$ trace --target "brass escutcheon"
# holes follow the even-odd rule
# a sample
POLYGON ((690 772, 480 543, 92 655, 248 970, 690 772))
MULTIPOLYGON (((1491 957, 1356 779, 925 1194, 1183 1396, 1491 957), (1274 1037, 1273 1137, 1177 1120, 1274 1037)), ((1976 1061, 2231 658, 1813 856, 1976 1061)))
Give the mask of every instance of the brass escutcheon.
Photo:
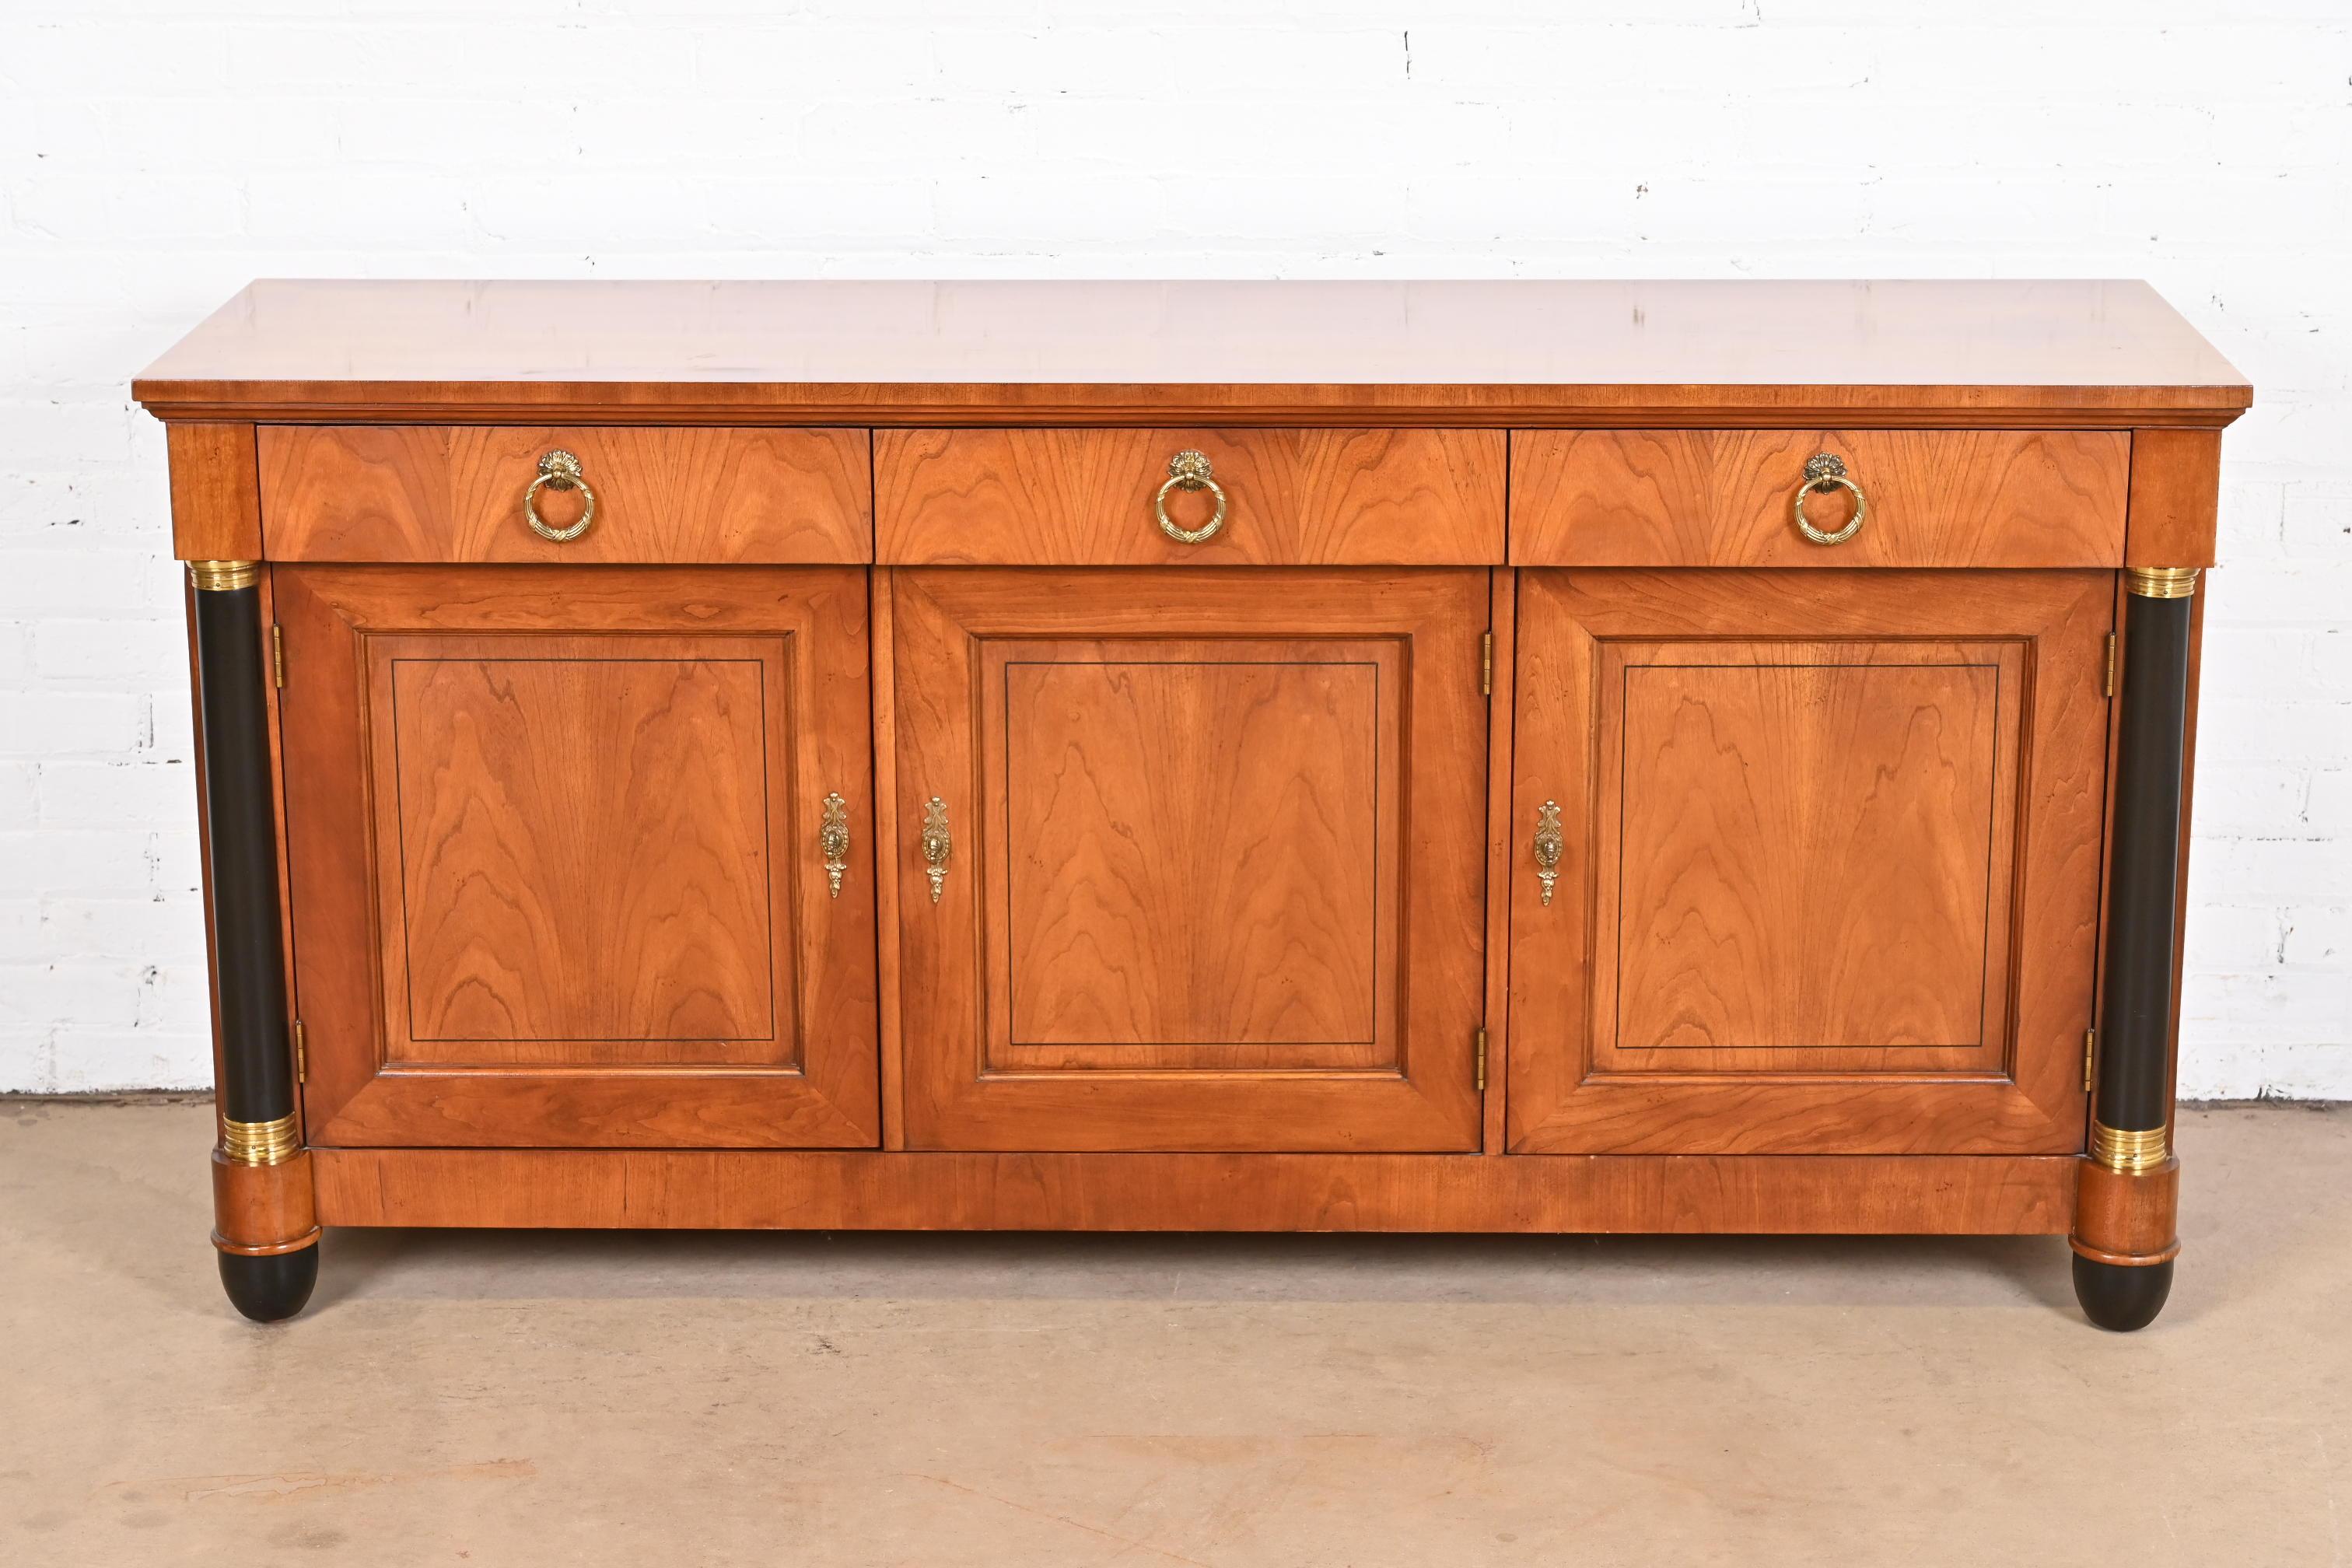
POLYGON ((1546 800, 1538 809, 1538 823, 1531 844, 1540 886, 1540 904, 1547 908, 1553 900, 1558 875, 1558 867, 1564 852, 1564 837, 1559 807, 1555 801, 1546 800))
POLYGON ((851 838, 847 822, 845 799, 837 792, 832 792, 823 798, 819 844, 831 897, 837 899, 841 893, 851 838))
POLYGON ((927 802, 919 845, 920 852, 925 861, 931 901, 936 905, 941 900, 944 879, 953 847, 948 816, 948 807, 943 799, 935 795, 927 802))

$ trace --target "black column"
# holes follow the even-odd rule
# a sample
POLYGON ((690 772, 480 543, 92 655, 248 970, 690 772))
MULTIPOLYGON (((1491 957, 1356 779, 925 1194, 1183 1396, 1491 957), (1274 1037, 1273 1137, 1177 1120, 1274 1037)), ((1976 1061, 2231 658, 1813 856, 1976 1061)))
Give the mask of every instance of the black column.
POLYGON ((2115 1331, 2137 1331, 2155 1320, 2169 1294, 2177 1254, 2178 1163, 2169 1152, 2170 1037, 2191 621, 2198 568, 2126 568, 2122 681, 2106 900, 2107 942, 2102 994, 2098 1068, 2088 1156, 2078 1168, 2076 1213, 2069 1241, 2077 1299, 2093 1323, 2115 1331))
POLYGON ((293 1114, 295 1081, 289 1046, 265 683, 271 677, 263 652, 257 567, 248 563, 197 563, 192 567, 208 823, 208 853, 219 1011, 220 1079, 216 1096, 225 1120, 240 1124, 272 1123, 293 1114))
POLYGON ((2169 1037, 2174 967, 2189 635, 2196 573, 2193 569, 2128 570, 2116 773, 2106 905, 2108 928, 2095 1118, 2094 1156, 2119 1170, 2145 1166, 2163 1158, 2161 1133, 2170 1112, 2169 1037), (2147 1139, 2112 1138, 2109 1133, 2158 1133, 2152 1152, 2147 1139))

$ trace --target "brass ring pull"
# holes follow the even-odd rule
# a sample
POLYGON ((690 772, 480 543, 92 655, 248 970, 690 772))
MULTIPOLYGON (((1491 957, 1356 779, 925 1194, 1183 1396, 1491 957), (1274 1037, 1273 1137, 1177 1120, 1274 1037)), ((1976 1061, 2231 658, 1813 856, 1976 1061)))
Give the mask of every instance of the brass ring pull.
POLYGON ((1206 455, 1195 448, 1179 452, 1169 461, 1169 476, 1155 494, 1153 507, 1160 527, 1170 537, 1187 545, 1202 542, 1219 531, 1229 510, 1226 493, 1213 477, 1211 461, 1206 455), (1210 490, 1215 499, 1214 514, 1204 526, 1196 530, 1182 529, 1169 515, 1166 505, 1170 493, 1176 489, 1210 490))
POLYGON ((953 847, 949 823, 947 805, 941 797, 934 796, 926 803, 919 848, 925 861, 931 901, 936 905, 941 900, 944 879, 953 847))
POLYGON ((1564 837, 1560 817, 1560 809, 1556 802, 1548 800, 1539 807, 1538 826, 1531 843, 1540 888, 1540 903, 1547 908, 1553 900, 1558 875, 1558 867, 1564 852, 1564 837))
POLYGON ((824 799, 819 837, 819 845, 831 898, 840 897, 851 840, 846 816, 846 801, 838 792, 830 792, 824 799))
POLYGON ((1818 545, 1837 545, 1853 537, 1863 526, 1867 514, 1867 499, 1862 488, 1848 477, 1845 462, 1834 454, 1820 453, 1811 458, 1805 466, 1805 479, 1797 490, 1793 501, 1793 515, 1797 527, 1806 539, 1818 545), (1807 494, 1841 488, 1850 491, 1855 506, 1852 518, 1835 532, 1823 531, 1809 522, 1804 510, 1807 494))
POLYGON ((569 451, 555 449, 545 453, 540 460, 538 475, 526 489, 521 507, 530 528, 541 538, 559 543, 575 540, 588 531, 595 516, 596 498, 583 479, 581 461, 569 451), (535 506, 536 495, 543 487, 559 490, 578 489, 584 504, 579 520, 566 529, 551 528, 539 515, 535 506))

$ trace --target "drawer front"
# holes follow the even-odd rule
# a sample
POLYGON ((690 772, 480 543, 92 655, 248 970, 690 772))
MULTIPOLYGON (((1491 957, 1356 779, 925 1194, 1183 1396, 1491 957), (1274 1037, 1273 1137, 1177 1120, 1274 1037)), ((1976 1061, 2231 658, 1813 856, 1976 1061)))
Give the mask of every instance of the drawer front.
POLYGON ((258 435, 264 535, 271 559, 315 562, 602 563, 862 563, 871 559, 868 434, 861 429, 374 426, 263 426, 258 435), (567 488, 560 471, 531 493, 550 453, 569 453, 579 461, 579 484, 567 488), (583 491, 593 498, 593 514, 575 538, 550 539, 532 530, 525 502, 551 531, 568 531, 585 517, 583 491))
POLYGON ((877 560, 889 563, 1045 565, 1279 565, 1486 564, 1502 561, 1507 441, 1501 431, 1170 428, 1126 429, 887 430, 875 437, 877 560), (1171 463, 1188 451, 1205 458, 1205 472, 1176 479, 1171 463))
POLYGON ((1512 433, 1512 562, 1515 565, 1854 567, 2112 567, 2122 563, 2130 437, 2117 431, 1759 430, 1524 431, 1512 433), (1798 495, 1817 454, 1842 462, 1844 485, 1826 477, 1804 494, 1804 521, 1832 543, 1807 537, 1795 511, 1798 495), (1857 491, 1864 505, 1860 527, 1838 540, 1856 514, 1857 491))

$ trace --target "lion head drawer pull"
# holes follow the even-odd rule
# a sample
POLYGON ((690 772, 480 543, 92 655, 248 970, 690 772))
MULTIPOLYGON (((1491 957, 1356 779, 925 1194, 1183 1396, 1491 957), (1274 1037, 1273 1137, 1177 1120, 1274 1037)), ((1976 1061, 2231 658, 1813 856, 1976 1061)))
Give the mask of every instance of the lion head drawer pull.
POLYGON ((946 802, 936 795, 926 803, 919 843, 920 852, 925 861, 931 901, 937 905, 942 898, 944 879, 953 848, 946 802))
POLYGON ((1188 449, 1173 455, 1169 463, 1169 476, 1157 491, 1152 504, 1160 527, 1171 538, 1186 544, 1199 544, 1217 533, 1226 518, 1228 507, 1226 492, 1213 477, 1211 459, 1198 449, 1188 449), (1216 509, 1205 525, 1194 531, 1180 527, 1169 515, 1166 503, 1171 491, 1177 489, 1208 489, 1213 496, 1216 509))
POLYGON ((524 492, 522 506, 527 523, 535 533, 550 542, 567 542, 586 533, 595 516, 596 498, 583 479, 581 462, 572 452, 555 448, 541 457, 537 475, 524 492), (578 489, 583 505, 578 520, 567 528, 553 529, 540 517, 534 502, 541 488, 562 490, 578 489))
POLYGON ((1793 500, 1793 516, 1797 526, 1805 538, 1818 545, 1837 545, 1853 537, 1863 526, 1867 514, 1867 501, 1863 489, 1849 477, 1844 460, 1832 453, 1819 453, 1806 462, 1804 482, 1799 487, 1793 500), (1853 494, 1854 512, 1843 527, 1832 533, 1819 529, 1807 521, 1804 503, 1809 493, 1842 488, 1853 494))

